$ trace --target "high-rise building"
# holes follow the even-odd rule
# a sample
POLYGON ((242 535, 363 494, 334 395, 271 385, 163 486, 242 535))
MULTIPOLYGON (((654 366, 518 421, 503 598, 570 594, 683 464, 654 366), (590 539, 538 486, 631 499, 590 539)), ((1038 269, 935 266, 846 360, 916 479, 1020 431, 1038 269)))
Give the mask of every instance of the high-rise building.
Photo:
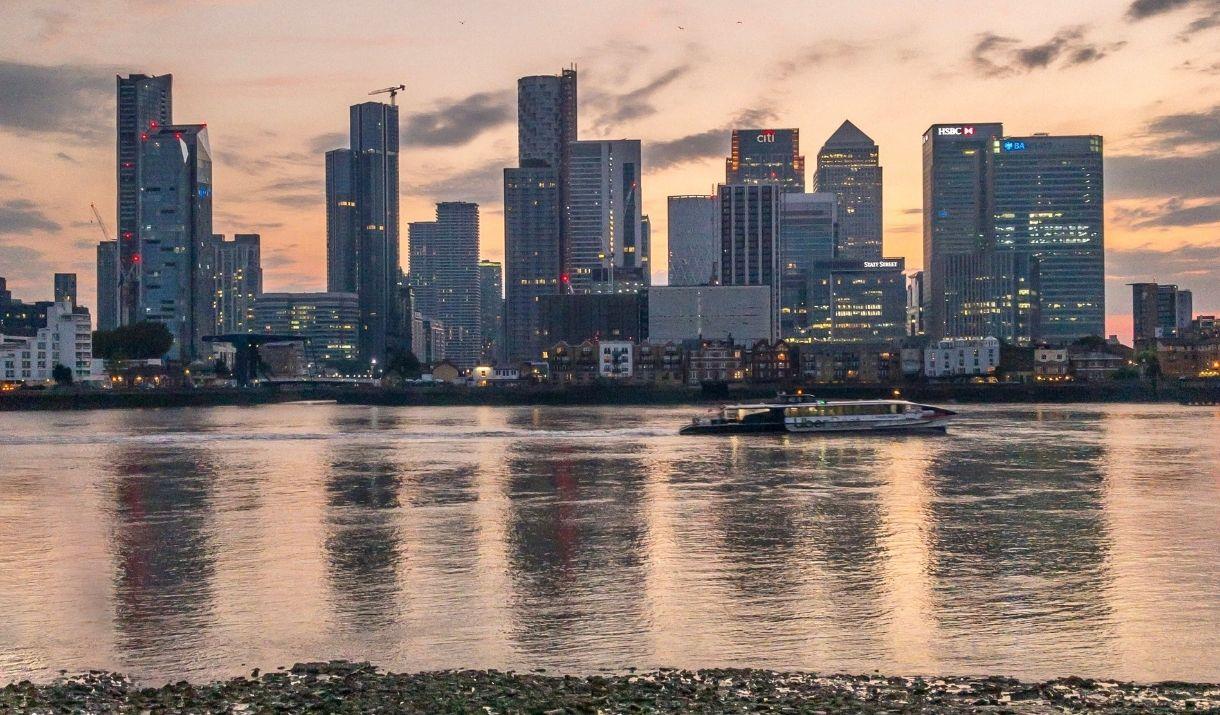
POLYGON ((1041 301, 1040 338, 1061 344, 1086 336, 1104 336, 1105 326, 1104 255, 1104 205, 1102 136, 1035 136, 995 138, 991 143, 992 205, 995 248, 1030 255, 1037 259, 1041 301))
POLYGON ((71 369, 74 380, 81 381, 101 378, 93 370, 91 323, 89 311, 66 300, 47 303, 41 320, 35 331, 26 336, 7 335, 0 332, 0 381, 52 381, 54 368, 59 364, 71 369))
POLYGON ((640 140, 609 141, 575 141, 569 145, 568 176, 564 233, 566 250, 564 269, 574 292, 636 292, 649 283, 647 255, 643 232, 640 140))
POLYGON ((232 240, 226 240, 223 235, 215 235, 212 242, 214 278, 213 295, 213 324, 211 329, 216 334, 246 333, 250 331, 254 302, 262 292, 260 234, 235 234, 232 240))
POLYGON ((906 311, 905 258, 882 258, 877 260, 852 260, 834 259, 817 262, 810 272, 808 295, 808 330, 799 337, 806 337, 811 341, 858 342, 889 342, 905 335, 906 311))
POLYGON ((709 285, 719 282, 718 260, 720 255, 719 216, 717 210, 717 197, 709 195, 668 196, 667 230, 668 234, 668 284, 672 286, 686 286, 709 285))
POLYGON ((1169 338, 1181 336, 1190 326, 1193 315, 1193 301, 1191 291, 1181 289, 1175 284, 1133 283, 1133 339, 1137 342, 1151 341, 1160 338, 1169 338))
MULTIPOLYGON (((141 320, 138 310, 140 288, 137 282, 140 272, 136 265, 140 260, 141 243, 139 214, 141 165, 143 154, 142 145, 153 132, 172 123, 172 75, 155 76, 133 74, 127 77, 116 76, 116 149, 118 269, 115 276, 119 283, 112 290, 117 295, 118 324, 125 324, 141 320)), ((104 291, 98 286, 99 295, 104 291)))
POLYGON ((1185 289, 1178 289, 1176 296, 1176 303, 1175 307, 1176 319, 1175 334, 1180 336, 1190 329, 1194 318, 1193 311, 1193 295, 1192 291, 1185 289))
POLYGON ((771 291, 772 327, 779 327, 779 315, 781 278, 780 245, 781 196, 785 188, 777 184, 748 185, 737 184, 718 186, 721 245, 720 268, 720 284, 729 286, 767 285, 771 291))
POLYGON ((948 255, 976 253, 992 246, 990 183, 991 140, 1003 136, 1003 126, 999 123, 935 124, 923 134, 923 270, 925 275, 927 304, 924 312, 925 330, 930 337, 939 338, 945 336, 944 271, 940 264, 948 255))
POLYGON ((780 336, 785 339, 796 340, 808 338, 807 329, 809 325, 809 287, 815 272, 815 266, 826 265, 834 256, 838 223, 836 195, 830 193, 785 193, 780 195, 780 258, 781 262, 780 313, 780 336))
POLYGON ((476 366, 482 351, 480 282, 479 277, 479 216, 477 204, 464 202, 443 202, 436 205, 436 219, 432 226, 419 222, 410 224, 410 246, 412 286, 415 292, 416 310, 428 317, 440 320, 447 329, 446 358, 463 370, 476 366))
POLYGON ((114 240, 98 242, 96 250, 96 309, 98 330, 112 330, 119 325, 118 304, 118 290, 119 268, 118 242, 114 240))
POLYGON ((569 146, 577 139, 577 73, 569 68, 557 76, 531 76, 518 79, 518 167, 504 169, 505 239, 505 277, 506 291, 505 328, 507 356, 509 360, 537 359, 543 346, 540 341, 539 297, 569 291, 569 278, 565 272, 564 208, 567 183, 569 146))
POLYGON ((327 366, 349 368, 360 356, 358 343, 360 312, 359 297, 353 293, 263 293, 254 301, 250 331, 256 333, 299 336, 304 342, 304 354, 312 372, 320 372, 327 366))
POLYGON ((212 255, 210 249, 212 237, 212 157, 206 125, 167 125, 145 132, 141 137, 138 214, 139 250, 136 256, 138 295, 138 319, 164 323, 174 337, 174 343, 168 354, 169 358, 188 362, 206 354, 202 337, 210 332, 212 325, 212 255))
POLYGON ((879 149, 875 142, 850 121, 844 121, 818 152, 813 191, 835 194, 838 202, 838 235, 835 248, 835 257, 840 259, 879 260, 882 256, 882 169, 879 163, 879 149))
POLYGON ((799 129, 734 129, 732 133, 731 154, 726 160, 726 184, 779 184, 784 191, 803 193, 805 189, 805 157, 799 153, 799 129))
POLYGON ((482 343, 482 362, 504 362, 504 340, 503 336, 504 320, 503 272, 501 262, 483 260, 478 263, 481 306, 480 310, 482 343))
POLYGON ((78 305, 77 294, 77 275, 74 273, 54 273, 54 302, 62 302, 66 301, 70 303, 74 306, 78 305))
POLYGON ((362 232, 356 204, 356 155, 349 149, 336 149, 325 153, 325 174, 327 215, 327 290, 333 292, 356 292, 358 285, 358 249, 362 232))
POLYGON ((1009 250, 986 250, 968 254, 950 254, 940 262, 944 273, 945 334, 951 338, 974 339, 993 337, 1009 343, 1028 345, 1042 336, 1040 301, 1041 275, 1039 259, 1031 254, 1009 250))
POLYGON ((927 301, 924 296, 925 289, 924 278, 925 274, 922 270, 910 272, 907 276, 906 284, 907 292, 907 324, 906 335, 911 337, 920 336, 925 334, 923 314, 924 307, 927 301))
POLYGON ((400 272, 399 249, 399 127, 397 106, 376 102, 365 102, 350 107, 350 149, 329 151, 326 155, 328 288, 356 292, 360 297, 360 360, 368 362, 375 360, 385 364, 389 350, 401 347, 398 282, 400 272))

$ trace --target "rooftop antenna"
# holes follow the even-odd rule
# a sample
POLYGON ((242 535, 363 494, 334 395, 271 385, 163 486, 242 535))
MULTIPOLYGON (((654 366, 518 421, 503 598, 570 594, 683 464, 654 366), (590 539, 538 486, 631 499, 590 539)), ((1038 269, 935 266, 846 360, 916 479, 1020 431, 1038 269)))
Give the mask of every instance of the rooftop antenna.
POLYGON ((396 106, 396 97, 399 92, 405 90, 405 85, 402 84, 398 85, 376 90, 369 92, 369 96, 379 94, 388 93, 390 96, 390 102, 391 106, 396 106))

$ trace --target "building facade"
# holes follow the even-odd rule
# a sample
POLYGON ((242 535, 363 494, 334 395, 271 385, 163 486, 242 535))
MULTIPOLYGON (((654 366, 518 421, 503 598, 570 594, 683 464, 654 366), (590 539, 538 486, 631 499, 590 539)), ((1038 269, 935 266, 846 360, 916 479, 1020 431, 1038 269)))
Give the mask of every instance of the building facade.
POLYGON ((720 282, 718 258, 720 254, 719 221, 716 196, 686 195, 668 197, 667 229, 668 233, 668 285, 673 286, 686 286, 709 285, 720 282))
POLYGON ((169 359, 189 362, 211 353, 201 340, 212 328, 212 156, 206 125, 167 125, 141 135, 138 214, 140 252, 135 257, 138 319, 163 323, 174 337, 174 343, 167 355, 169 359))
POLYGON ((648 294, 619 293, 615 294, 561 294, 545 296, 541 299, 541 318, 540 323, 544 345, 550 345, 560 342, 575 344, 588 340, 628 340, 638 342, 648 337, 648 294))
POLYGON ((834 257, 849 260, 881 260, 882 253, 882 169, 879 163, 879 149, 875 142, 850 121, 844 121, 818 152, 813 191, 830 193, 836 196, 838 229, 834 257))
POLYGON ((1003 126, 999 123, 934 124, 923 134, 923 268, 926 284, 924 318, 926 333, 935 339, 945 336, 944 270, 941 264, 947 255, 972 254, 992 246, 992 214, 990 184, 990 159, 993 139, 1003 136, 1003 126))
POLYGON ((573 292, 637 292, 649 284, 649 262, 642 209, 642 171, 640 141, 636 140, 572 141, 568 147, 566 197, 564 222, 565 272, 573 292))
POLYGON ((436 205, 436 220, 432 222, 416 222, 409 225, 410 267, 411 281, 415 296, 415 309, 428 317, 440 320, 449 331, 445 358, 461 369, 469 369, 478 363, 483 347, 481 311, 482 307, 479 268, 479 213, 477 204, 466 202, 443 202, 436 205))
POLYGON ((261 239, 260 234, 235 234, 231 240, 220 234, 213 236, 212 248, 213 254, 213 323, 210 329, 214 334, 251 333, 254 302, 262 292, 261 239))
POLYGON ((74 273, 55 273, 53 277, 54 285, 54 302, 62 302, 66 301, 70 303, 74 306, 78 305, 77 294, 77 275, 74 273))
MULTIPOLYGON (((143 319, 138 309, 140 292, 138 263, 141 250, 141 228, 139 210, 144 142, 150 134, 172 123, 172 75, 155 76, 133 74, 126 77, 116 76, 116 111, 117 247, 119 264, 116 273, 116 283, 111 289, 116 296, 118 315, 116 324, 125 324, 143 319)), ((97 293, 103 293, 100 285, 97 293)))
POLYGON ((279 293, 260 294, 253 303, 251 332, 268 334, 297 336, 303 341, 307 370, 316 374, 324 371, 325 367, 348 366, 359 361, 359 328, 360 312, 359 297, 353 293, 279 293))
POLYGON ((720 283, 724 286, 767 286, 771 294, 772 317, 771 324, 774 329, 780 325, 779 312, 781 304, 781 262, 780 227, 782 186, 775 184, 745 185, 736 184, 718 186, 721 248, 720 263, 720 283))
POLYGON ((1193 316, 1193 298, 1190 291, 1179 289, 1178 285, 1150 283, 1133 283, 1132 289, 1133 340, 1138 343, 1154 340, 1160 338, 1178 337, 1188 332, 1193 316))
POLYGON ((46 382, 53 379, 52 373, 57 364, 71 369, 74 381, 84 381, 100 377, 93 369, 91 319, 88 311, 77 307, 69 300, 53 302, 46 310, 44 323, 33 336, 15 336, 0 334, 0 380, 31 383, 46 382))
POLYGON ((809 306, 809 287, 816 266, 831 261, 834 256, 838 225, 837 197, 830 193, 786 193, 781 195, 780 240, 781 280, 780 287, 780 335, 785 338, 800 340, 806 338, 810 323, 809 306))
POLYGON ((883 342, 899 339, 905 334, 907 301, 904 258, 884 258, 877 260, 834 260, 818 262, 811 271, 808 283, 808 327, 800 336, 812 342, 883 342))
POLYGON ((924 350, 924 375, 933 378, 943 378, 963 376, 983 376, 992 375, 999 366, 1000 356, 1000 341, 993 337, 979 339, 944 339, 924 350))
POLYGON ((357 209, 356 184, 357 167, 355 154, 349 149, 336 149, 325 153, 325 178, 327 237, 327 290, 331 292, 356 292, 358 288, 359 245, 362 232, 357 209))
POLYGON ((940 264, 944 274, 945 335, 953 338, 976 339, 995 337, 1010 343, 1026 346, 1041 336, 1039 291, 1040 281, 1040 260, 1031 255, 1008 250, 989 250, 968 254, 946 255, 940 264))
POLYGON ((746 184, 750 185, 769 184, 779 185, 782 191, 800 193, 805 191, 805 157, 800 154, 798 128, 784 129, 736 129, 732 131, 731 154, 726 160, 726 184, 746 184))
POLYGON ((995 250, 1012 251, 1037 258, 1041 300, 1040 337, 1053 342, 1069 342, 1085 336, 1104 336, 1105 332, 1104 247, 1104 193, 1102 136, 1034 136, 996 138, 991 141, 993 230, 995 250))
POLYGON ((773 320, 772 293, 769 286, 700 286, 680 287, 650 287, 647 300, 648 338, 652 343, 675 342, 702 339, 747 342, 775 339, 775 328, 773 320))
POLYGON ((482 362, 500 363, 506 360, 504 353, 504 315, 503 274, 502 263, 484 260, 478 263, 480 287, 480 311, 482 346, 482 362))
POLYGON ((119 325, 118 302, 119 261, 118 242, 114 240, 98 242, 96 249, 96 310, 97 330, 111 331, 119 325))

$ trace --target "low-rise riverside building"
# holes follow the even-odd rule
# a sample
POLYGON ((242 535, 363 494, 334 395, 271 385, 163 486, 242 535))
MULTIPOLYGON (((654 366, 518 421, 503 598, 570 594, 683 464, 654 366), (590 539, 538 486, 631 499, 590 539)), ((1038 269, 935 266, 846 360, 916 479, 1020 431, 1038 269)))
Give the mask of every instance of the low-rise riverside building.
POLYGON ((103 380, 102 372, 92 355, 91 319, 87 309, 75 307, 69 299, 46 305, 42 327, 38 328, 33 336, 0 335, 0 381, 37 383, 52 381, 54 368, 60 364, 71 370, 73 380, 79 382, 103 380))
POLYGON ((947 378, 965 376, 989 376, 995 373, 1000 361, 1000 343, 997 338, 989 337, 981 339, 944 339, 925 349, 924 356, 924 374, 930 378, 947 378))
POLYGON ((584 341, 573 346, 565 342, 558 343, 543 353, 548 365, 550 381, 565 385, 590 384, 596 381, 599 375, 599 363, 598 344, 592 341, 584 341))
POLYGON ((765 340, 759 340, 752 345, 748 352, 745 368, 745 378, 752 382, 790 382, 796 380, 799 375, 799 359, 793 347, 783 340, 772 342, 765 340))
POLYGON ((1034 349, 1034 379, 1038 381, 1060 381, 1068 379, 1071 370, 1071 365, 1067 348, 1054 348, 1040 347, 1034 349))
POLYGON ((671 341, 658 344, 644 342, 636 345, 634 365, 635 379, 640 382, 659 385, 681 385, 684 381, 684 351, 682 345, 671 341))
POLYGON ((728 340, 693 340, 686 350, 686 382, 690 385, 700 385, 706 383, 725 383, 742 382, 745 378, 745 350, 743 346, 728 340))
MULTIPOLYGON (((799 359, 801 380, 807 383, 830 384, 870 384, 887 385, 897 383, 904 372, 901 351, 887 343, 821 343, 800 346, 799 359)), ((920 363, 916 361, 916 375, 920 363)))
POLYGON ((1162 376, 1175 378, 1186 377, 1198 377, 1202 372, 1220 370, 1220 336, 1206 337, 1164 338, 1156 340, 1156 352, 1162 376))

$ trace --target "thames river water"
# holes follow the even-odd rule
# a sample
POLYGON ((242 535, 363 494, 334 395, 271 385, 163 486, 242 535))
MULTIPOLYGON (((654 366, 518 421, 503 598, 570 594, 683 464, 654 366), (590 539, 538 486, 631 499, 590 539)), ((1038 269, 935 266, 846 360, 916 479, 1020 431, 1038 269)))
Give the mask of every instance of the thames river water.
POLYGON ((470 667, 590 673, 604 668, 737 666, 884 674, 1006 674, 1026 678, 1077 675, 1142 680, 1220 681, 1220 409, 1170 405, 968 406, 946 436, 792 437, 787 436, 678 437, 675 430, 701 408, 408 408, 289 404, 257 407, 0 414, 0 683, 92 668, 120 670, 147 682, 222 677, 314 659, 367 659, 399 672, 470 667))

